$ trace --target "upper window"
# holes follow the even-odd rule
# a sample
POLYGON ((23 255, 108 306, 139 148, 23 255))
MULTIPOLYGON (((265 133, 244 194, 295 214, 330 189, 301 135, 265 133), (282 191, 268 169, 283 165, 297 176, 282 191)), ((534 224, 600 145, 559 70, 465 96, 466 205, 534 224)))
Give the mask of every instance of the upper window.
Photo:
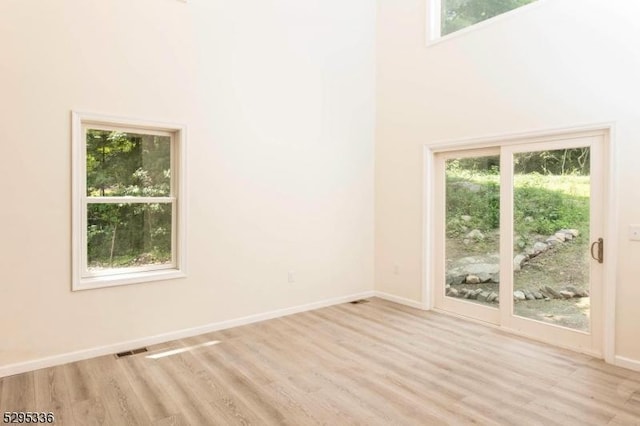
POLYGON ((471 26, 478 23, 505 13, 534 2, 538 0, 432 0, 432 18, 431 22, 432 30, 431 32, 432 40, 455 32, 471 26))
POLYGON ((182 225, 184 211, 183 144, 184 130, 182 126, 144 123, 76 113, 74 117, 74 276, 73 289, 76 290, 171 278, 184 276, 184 229, 182 225))

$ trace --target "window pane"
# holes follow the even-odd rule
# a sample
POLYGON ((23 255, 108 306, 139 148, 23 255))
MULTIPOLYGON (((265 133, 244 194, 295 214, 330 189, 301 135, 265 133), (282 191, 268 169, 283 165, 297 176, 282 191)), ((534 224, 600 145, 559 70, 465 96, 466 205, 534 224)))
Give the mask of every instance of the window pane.
POLYGON ((446 239, 445 243, 446 273, 445 292, 446 296, 497 308, 500 290, 499 278, 500 206, 500 157, 496 155, 451 159, 446 161, 446 205, 446 239))
POLYGON ((591 314, 589 293, 591 280, 590 273, 590 198, 591 194, 590 147, 581 148, 527 152, 514 154, 514 252, 519 260, 514 263, 514 289, 527 296, 525 300, 518 300, 514 305, 514 314, 520 316, 573 329, 589 332, 591 314))
POLYGON ((161 203, 147 204, 88 204, 87 241, 88 267, 89 271, 97 271, 107 269, 170 264, 172 259, 171 253, 172 203, 161 203))
POLYGON ((526 5, 536 0, 442 0, 441 14, 441 33, 444 35, 454 32, 490 18, 494 17, 522 6, 526 5))
POLYGON ((163 136, 91 129, 87 129, 86 140, 87 196, 170 196, 170 167, 171 137, 163 136))

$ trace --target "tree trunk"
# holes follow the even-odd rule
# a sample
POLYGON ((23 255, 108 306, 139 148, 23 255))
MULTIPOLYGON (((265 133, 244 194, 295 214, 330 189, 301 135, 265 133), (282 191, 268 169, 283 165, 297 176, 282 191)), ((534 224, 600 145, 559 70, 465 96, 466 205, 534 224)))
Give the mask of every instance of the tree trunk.
POLYGON ((116 239, 117 223, 113 225, 115 226, 114 227, 112 237, 110 252, 110 266, 113 266, 113 260, 115 244, 116 239))

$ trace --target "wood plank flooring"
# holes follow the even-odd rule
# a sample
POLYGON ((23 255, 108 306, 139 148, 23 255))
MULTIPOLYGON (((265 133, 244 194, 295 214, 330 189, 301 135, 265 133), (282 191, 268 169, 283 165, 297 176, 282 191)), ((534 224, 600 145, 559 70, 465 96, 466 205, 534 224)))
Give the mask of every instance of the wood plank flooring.
POLYGON ((640 373, 614 367, 593 358, 507 334, 501 331, 438 313, 424 312, 375 298, 364 304, 344 304, 149 347, 149 352, 121 358, 106 356, 0 379, 0 411, 52 411, 58 425, 317 425, 437 425, 441 424, 526 425, 640 425, 640 373))

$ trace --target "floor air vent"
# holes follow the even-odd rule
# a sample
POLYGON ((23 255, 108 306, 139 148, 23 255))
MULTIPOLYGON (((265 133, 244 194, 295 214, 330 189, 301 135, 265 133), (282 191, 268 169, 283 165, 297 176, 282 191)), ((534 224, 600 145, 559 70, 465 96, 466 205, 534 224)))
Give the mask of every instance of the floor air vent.
POLYGON ((357 300, 349 302, 351 304, 358 304, 369 303, 369 300, 364 299, 361 299, 357 300))
POLYGON ((141 353, 148 352, 148 349, 143 347, 144 348, 140 348, 129 351, 122 352, 115 354, 116 359, 117 358, 121 358, 124 357, 141 353))

